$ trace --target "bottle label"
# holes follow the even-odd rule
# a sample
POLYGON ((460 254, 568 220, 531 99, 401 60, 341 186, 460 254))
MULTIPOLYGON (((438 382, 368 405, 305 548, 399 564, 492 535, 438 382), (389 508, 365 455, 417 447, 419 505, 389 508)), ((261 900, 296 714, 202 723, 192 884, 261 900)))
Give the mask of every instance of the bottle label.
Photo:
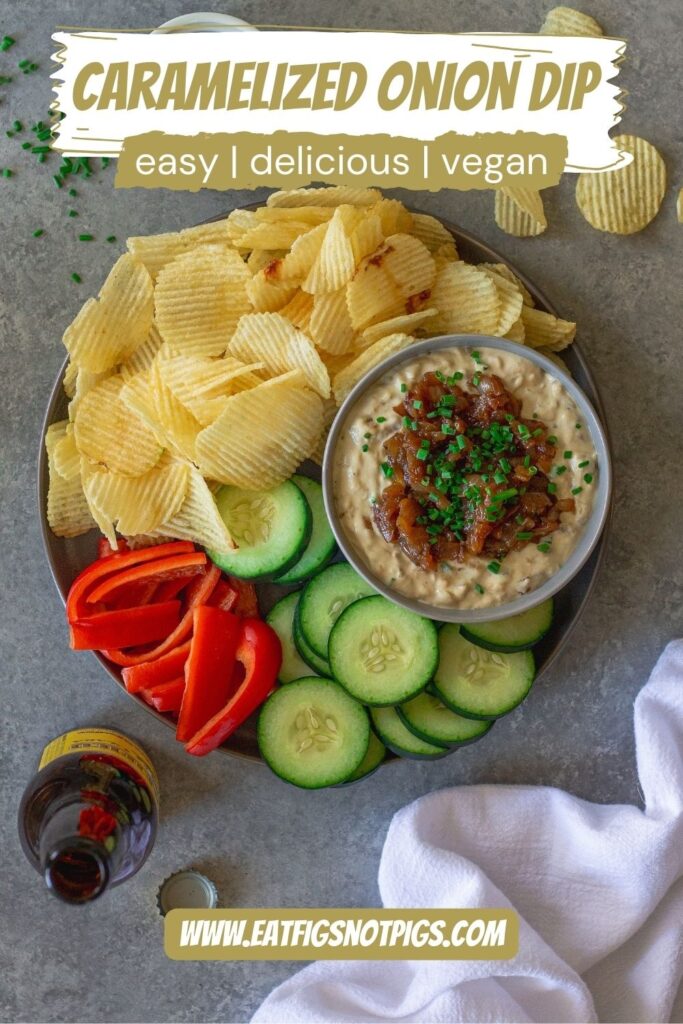
POLYGON ((159 782, 154 766, 145 752, 136 742, 117 732, 105 729, 85 728, 70 731, 56 738, 44 748, 39 764, 39 770, 58 758, 71 753, 80 753, 84 756, 90 756, 118 760, 127 768, 134 777, 139 777, 145 783, 158 803, 159 797, 159 782))

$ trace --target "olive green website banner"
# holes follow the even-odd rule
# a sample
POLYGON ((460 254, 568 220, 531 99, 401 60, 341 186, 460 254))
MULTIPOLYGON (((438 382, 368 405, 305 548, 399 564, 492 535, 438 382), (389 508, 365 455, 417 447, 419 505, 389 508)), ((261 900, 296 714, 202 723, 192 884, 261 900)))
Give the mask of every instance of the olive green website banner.
POLYGON ((228 908, 213 910, 172 910, 166 915, 164 923, 164 949, 169 958, 177 960, 416 960, 507 960, 517 955, 519 942, 519 921, 515 912, 508 909, 413 908, 409 909, 289 908, 228 908))

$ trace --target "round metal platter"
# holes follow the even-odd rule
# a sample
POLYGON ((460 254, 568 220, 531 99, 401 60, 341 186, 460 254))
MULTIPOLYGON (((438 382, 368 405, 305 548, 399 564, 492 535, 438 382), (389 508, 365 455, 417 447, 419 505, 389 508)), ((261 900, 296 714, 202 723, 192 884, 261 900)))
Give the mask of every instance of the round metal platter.
MULTIPOLYGON (((87 534, 71 539, 59 538, 52 533, 47 522, 46 511, 48 472, 44 441, 45 433, 49 425, 66 417, 68 401, 62 386, 66 360, 54 384, 48 403, 42 428, 38 464, 38 505, 43 541, 52 576, 64 601, 74 577, 97 556, 98 531, 94 530, 87 534)), ((592 555, 574 579, 556 595, 554 620, 551 630, 534 649, 537 666, 537 679, 547 670, 566 643, 587 602, 594 585, 602 558, 610 518, 592 555)), ((539 308, 557 314, 556 310, 543 293, 503 255, 453 224, 443 221, 454 237, 460 254, 468 263, 495 262, 507 264, 526 286, 539 308)), ((607 432, 603 406, 594 380, 579 343, 575 343, 561 353, 574 378, 592 403, 607 432)), ((227 754, 262 763, 256 739, 255 719, 250 719, 218 749, 227 754)), ((261 613, 265 614, 280 597, 295 588, 268 584, 257 584, 261 613)), ((127 695, 166 727, 175 729, 175 724, 169 716, 156 711, 135 695, 127 695)), ((125 692, 119 668, 95 652, 95 656, 116 684, 125 692)), ((306 462, 302 468, 305 474, 320 479, 320 467, 306 462)), ((249 204, 244 208, 255 209, 259 204, 249 204)), ((226 213, 211 219, 220 221, 226 213)), ((386 763, 397 758, 390 754, 386 763)))

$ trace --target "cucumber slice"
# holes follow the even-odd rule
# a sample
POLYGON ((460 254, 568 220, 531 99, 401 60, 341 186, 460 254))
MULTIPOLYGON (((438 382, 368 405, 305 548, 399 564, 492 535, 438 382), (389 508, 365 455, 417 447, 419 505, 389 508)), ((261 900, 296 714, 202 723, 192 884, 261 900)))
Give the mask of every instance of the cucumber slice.
POLYGON ((367 712, 333 680, 307 676, 271 693, 263 706, 258 719, 257 734, 261 754, 273 772, 286 781, 305 789, 315 789, 342 783, 359 767, 369 749, 370 727, 367 712))
POLYGON ((423 690, 434 674, 438 661, 438 633, 432 621, 395 605, 383 597, 377 595, 358 600, 345 609, 331 630, 329 641, 329 658, 332 674, 350 694, 363 703, 376 706, 392 705, 408 700, 423 690))
POLYGON ((328 642, 331 629, 339 616, 348 605, 361 598, 375 594, 374 590, 362 579, 348 563, 338 563, 328 567, 312 579, 303 589, 297 613, 300 630, 308 646, 321 658, 328 659, 328 642))
POLYGON ((314 575, 324 567, 334 554, 336 543, 325 510, 321 485, 316 481, 300 475, 294 475, 291 479, 302 491, 310 507, 312 514, 312 530, 308 544, 297 563, 276 579, 279 584, 290 584, 300 582, 314 575))
POLYGON ((511 653, 528 649, 540 641, 550 628, 553 618, 553 601, 551 597, 535 607, 517 615, 495 622, 464 625, 460 627, 462 636, 481 647, 496 652, 511 653))
POLYGON ((294 643, 293 634, 293 622, 296 608, 299 598, 299 593, 295 592, 285 596, 275 604, 266 617, 268 623, 278 635, 282 648, 282 663, 278 677, 278 681, 282 684, 287 684, 299 678, 311 676, 311 668, 301 657, 294 643))
POLYGON ((470 642, 462 636, 457 625, 448 624, 439 632, 439 663, 433 682, 439 697, 452 710, 465 717, 489 721, 505 715, 519 705, 529 692, 535 676, 535 665, 532 652, 528 650, 508 654, 488 651, 470 642))
POLYGON ((215 498, 219 513, 239 546, 236 550, 227 552, 207 551, 208 555, 222 570, 239 578, 254 579, 273 576, 288 569, 298 561, 308 542, 312 526, 312 513, 302 492, 292 481, 286 481, 269 491, 248 491, 232 486, 222 487, 215 498))
POLYGON ((330 677, 331 673, 330 666, 326 659, 322 658, 311 649, 307 643, 300 629, 298 618, 298 613, 299 605, 297 602, 293 625, 293 638, 296 649, 303 660, 317 674, 324 677, 330 677))
POLYGON ((450 710, 439 698, 427 693, 422 693, 412 700, 397 707, 397 713, 407 728, 420 738, 428 742, 449 747, 474 742, 490 730, 494 723, 464 717, 450 710))
POLYGON ((349 785, 368 777, 378 769, 384 760, 386 755, 386 747, 373 731, 371 730, 368 750, 363 760, 359 766, 342 785, 349 785))
POLYGON ((378 735, 386 746, 399 756, 416 759, 438 759, 452 752, 449 748, 424 741, 418 737, 406 727, 394 707, 374 707, 369 709, 373 726, 378 735))

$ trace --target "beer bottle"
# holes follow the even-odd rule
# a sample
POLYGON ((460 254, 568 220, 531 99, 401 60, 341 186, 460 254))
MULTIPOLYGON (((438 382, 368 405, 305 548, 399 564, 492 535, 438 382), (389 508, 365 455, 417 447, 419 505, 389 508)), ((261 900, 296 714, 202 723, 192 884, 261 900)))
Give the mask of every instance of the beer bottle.
POLYGON ((158 816, 158 781, 153 765, 144 751, 128 737, 108 729, 88 728, 69 732, 52 741, 44 750, 36 774, 25 790, 19 809, 19 835, 26 857, 42 875, 47 886, 57 897, 71 904, 86 903, 135 874, 149 855, 155 839, 158 816))

